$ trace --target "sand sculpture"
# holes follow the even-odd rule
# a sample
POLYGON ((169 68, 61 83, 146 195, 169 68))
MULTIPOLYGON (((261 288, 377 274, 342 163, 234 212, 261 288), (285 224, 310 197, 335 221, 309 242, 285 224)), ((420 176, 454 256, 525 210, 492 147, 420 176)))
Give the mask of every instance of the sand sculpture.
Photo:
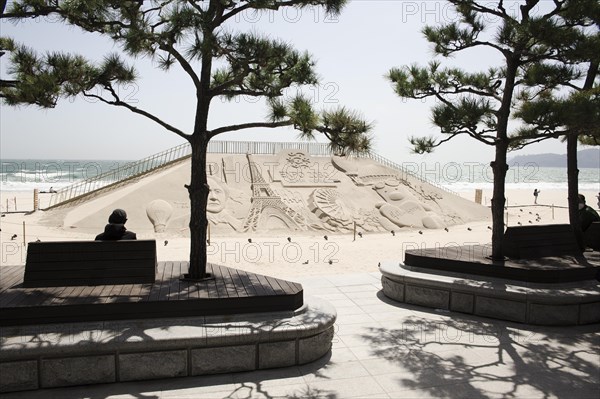
POLYGON ((446 225, 441 216, 436 213, 432 208, 420 202, 416 196, 411 193, 406 184, 396 179, 391 179, 384 182, 380 182, 374 185, 373 189, 386 201, 380 202, 375 205, 385 219, 383 223, 390 227, 388 221, 397 227, 423 227, 433 229, 444 228, 446 225))
POLYGON ((249 168, 251 172, 252 206, 243 227, 243 231, 255 231, 260 227, 267 229, 281 227, 288 230, 306 230, 306 220, 301 213, 283 201, 281 196, 277 194, 263 177, 260 169, 249 153, 247 156, 249 168))
POLYGON ((154 231, 160 233, 165 231, 168 222, 173 212, 172 206, 166 201, 158 199, 149 203, 146 209, 147 216, 153 225, 154 231))
MULTIPOLYGON (((210 225, 227 225, 239 232, 242 224, 242 220, 238 219, 229 211, 228 202, 230 199, 230 194, 226 185, 219 182, 214 178, 208 178, 207 180, 210 188, 207 206, 207 214, 210 225)), ((231 201, 235 201, 232 198, 231 201)))
MULTIPOLYGON (((489 211, 483 207, 368 159, 332 156, 314 157, 297 150, 285 150, 276 155, 242 155, 208 154, 207 165, 209 192, 207 207, 207 217, 213 232, 266 232, 275 230, 312 232, 351 233, 355 228, 359 231, 376 232, 413 228, 439 229, 450 225, 487 218, 489 211)), ((189 160, 90 200, 65 215, 63 226, 96 229, 104 224, 104 215, 116 206, 127 209, 132 230, 185 235, 189 232, 190 211, 188 195, 184 185, 189 183, 189 160)))

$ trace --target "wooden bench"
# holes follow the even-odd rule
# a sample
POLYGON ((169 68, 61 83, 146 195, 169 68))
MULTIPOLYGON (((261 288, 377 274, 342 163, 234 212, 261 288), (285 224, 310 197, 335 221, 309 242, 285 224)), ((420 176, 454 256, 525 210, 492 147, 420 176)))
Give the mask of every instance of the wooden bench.
POLYGON ((600 251, 600 222, 592 222, 592 223, 584 233, 583 232, 584 242, 587 247, 594 249, 596 251, 600 251))
POLYGON ((28 244, 23 287, 45 287, 68 286, 124 284, 154 283, 157 265, 156 246, 155 240, 125 240, 121 241, 84 241, 32 242, 28 244))
POLYGON ((569 224, 555 224, 551 225, 513 226, 507 228, 504 235, 504 241, 503 248, 504 256, 515 259, 531 259, 545 257, 567 255, 577 255, 582 253, 577 243, 573 229, 569 224))

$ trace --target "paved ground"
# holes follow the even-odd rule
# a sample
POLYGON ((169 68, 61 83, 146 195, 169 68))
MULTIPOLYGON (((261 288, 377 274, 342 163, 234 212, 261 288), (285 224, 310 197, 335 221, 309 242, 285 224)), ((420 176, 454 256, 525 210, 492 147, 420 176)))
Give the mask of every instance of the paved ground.
POLYGON ((318 296, 331 302, 338 310, 336 333, 331 354, 312 364, 284 369, 190 378, 57 389, 3 395, 2 398, 61 398, 142 398, 146 399, 171 398, 323 398, 332 399, 357 398, 600 398, 600 325, 577 327, 534 327, 394 303, 386 299, 380 291, 380 274, 374 273, 299 279, 308 295, 318 296))

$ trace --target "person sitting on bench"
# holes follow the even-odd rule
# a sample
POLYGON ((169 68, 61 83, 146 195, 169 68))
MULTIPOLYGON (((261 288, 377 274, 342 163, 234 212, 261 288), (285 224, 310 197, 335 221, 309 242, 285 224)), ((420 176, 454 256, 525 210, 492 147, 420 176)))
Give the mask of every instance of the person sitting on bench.
POLYGON ((126 240, 136 240, 137 238, 135 233, 126 229, 125 224, 127 220, 127 215, 125 211, 121 209, 115 209, 109 217, 108 222, 109 222, 105 227, 104 232, 96 236, 95 240, 103 241, 126 240))
POLYGON ((592 208, 586 205, 585 195, 579 194, 579 207, 578 211, 581 224, 582 231, 586 231, 590 226, 594 222, 600 222, 600 215, 592 208))

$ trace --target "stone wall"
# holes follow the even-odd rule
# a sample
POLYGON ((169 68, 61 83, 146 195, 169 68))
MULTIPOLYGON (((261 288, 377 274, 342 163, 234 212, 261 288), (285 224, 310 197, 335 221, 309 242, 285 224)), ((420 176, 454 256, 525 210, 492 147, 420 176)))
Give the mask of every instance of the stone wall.
POLYGON ((0 332, 3 340, 0 352, 0 391, 5 392, 80 385, 156 379, 248 371, 305 364, 318 359, 329 352, 334 333, 333 326, 336 316, 335 309, 325 301, 309 298, 299 311, 245 316, 217 316, 183 319, 135 320, 112 322, 59 324, 2 328, 0 332))

